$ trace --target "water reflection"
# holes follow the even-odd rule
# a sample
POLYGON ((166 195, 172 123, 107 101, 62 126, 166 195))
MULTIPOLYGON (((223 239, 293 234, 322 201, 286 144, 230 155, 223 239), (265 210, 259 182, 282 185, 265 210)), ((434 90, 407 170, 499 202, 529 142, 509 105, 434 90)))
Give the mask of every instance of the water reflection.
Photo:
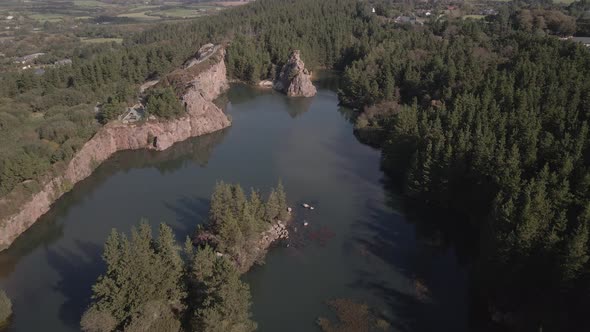
POLYGON ((125 171, 136 168, 155 167, 162 174, 169 173, 181 168, 188 163, 195 163, 202 167, 206 166, 216 146, 223 141, 230 129, 226 128, 203 136, 191 138, 175 144, 170 148, 163 151, 148 150, 144 149, 128 151, 123 151, 114 155, 111 159, 109 163, 105 163, 101 170, 101 174, 107 177, 118 171, 125 171))
POLYGON ((354 124, 355 123, 356 115, 354 110, 350 108, 344 107, 340 107, 339 106, 338 111, 342 116, 345 120, 352 124, 354 124))
POLYGON ((63 225, 56 222, 55 216, 60 214, 60 209, 52 209, 41 219, 50 219, 43 221, 39 221, 23 234, 7 249, 0 253, 0 278, 5 278, 12 274, 20 258, 25 256, 40 246, 47 247, 63 236, 63 225))
MULTIPOLYGON (((232 105, 239 105, 254 100, 259 96, 278 95, 279 98, 273 99, 273 101, 279 101, 285 104, 284 110, 289 114, 291 118, 295 118, 309 111, 314 101, 314 97, 306 98, 301 97, 289 98, 285 98, 283 94, 272 89, 253 87, 238 83, 234 83, 226 95, 220 98, 218 102, 222 105, 231 100, 232 105)), ((318 89, 318 93, 322 93, 322 91, 336 91, 340 83, 340 77, 337 72, 326 70, 314 72, 313 83, 318 89)), ((347 109, 342 108, 342 112, 347 109)))
POLYGON ((314 99, 313 97, 309 98, 287 98, 281 93, 271 89, 265 88, 252 87, 242 84, 233 84, 227 95, 227 101, 231 100, 231 105, 238 106, 253 101, 257 97, 262 97, 271 98, 272 102, 268 105, 277 108, 278 104, 284 104, 280 108, 284 110, 293 118, 297 117, 309 111, 314 99))
POLYGON ((303 114, 309 110, 313 101, 313 97, 307 98, 300 97, 298 98, 293 98, 285 99, 287 105, 286 109, 291 118, 295 118, 303 114))
POLYGON ((259 324, 259 331, 317 331, 316 317, 332 315, 324 301, 335 298, 353 298, 377 308, 398 331, 423 330, 464 330, 463 271, 454 258, 455 247, 449 245, 445 233, 420 228, 420 216, 405 219, 406 205, 384 186, 379 166, 380 151, 359 143, 352 133, 352 124, 341 117, 347 110, 338 107, 336 94, 321 87, 333 87, 339 82, 329 77, 317 80, 318 95, 312 98, 290 99, 276 92, 234 85, 228 94, 228 108, 235 125, 223 131, 177 144, 163 152, 141 150, 121 152, 98 168, 94 174, 57 202, 52 210, 18 240, 12 248, 0 255, 0 283, 14 300, 16 314, 10 331, 33 331, 43 329, 76 332, 80 315, 88 303, 92 283, 104 268, 100 256, 103 241, 113 226, 125 232, 142 217, 149 217, 154 226, 161 221, 169 222, 180 241, 207 217, 210 195, 216 181, 239 183, 244 187, 270 188, 280 177, 286 188, 301 232, 292 237, 299 242, 288 248, 279 246, 269 252, 264 266, 256 267, 244 277, 252 289, 254 318, 259 324), (428 298, 421 297, 422 293, 416 279, 428 289, 428 298), (299 206, 305 201, 317 208, 313 211, 299 206), (308 226, 302 226, 302 220, 310 221, 308 226))
POLYGON ((221 97, 223 101, 230 101, 234 105, 239 105, 253 100, 253 96, 255 98, 261 96, 274 93, 279 93, 271 89, 251 87, 241 83, 232 83, 230 89, 225 96, 221 97))
POLYGON ((454 331, 469 330, 467 318, 470 314, 468 287, 470 283, 469 268, 477 256, 477 238, 473 237, 474 232, 464 228, 463 216, 457 215, 415 202, 403 196, 399 190, 400 186, 387 179, 382 181, 385 189, 385 202, 391 209, 399 212, 403 217, 404 230, 395 222, 384 223, 383 220, 391 220, 392 216, 386 217, 379 206, 369 207, 373 220, 357 224, 360 234, 370 234, 370 236, 357 238, 363 248, 386 264, 393 266, 406 277, 411 295, 400 293, 398 289, 384 286, 386 281, 374 282, 381 276, 371 275, 366 271, 359 271, 359 285, 377 292, 385 299, 394 310, 398 318, 393 324, 397 331, 432 331, 441 326, 454 326, 454 331), (419 317, 430 317, 426 321, 419 317))
POLYGON ((313 73, 314 74, 313 78, 313 82, 316 87, 323 89, 334 91, 338 91, 341 83, 341 78, 340 74, 336 71, 330 70, 321 70, 313 73))
POLYGON ((87 285, 92 285, 96 279, 104 270, 104 264, 101 258, 103 249, 101 245, 93 243, 76 240, 75 244, 72 248, 64 249, 49 249, 46 253, 46 260, 51 268, 59 273, 58 283, 53 288, 65 298, 58 312, 59 318, 63 323, 73 329, 77 329, 80 325, 80 318, 85 310, 89 305, 92 293, 91 288, 87 285))
MULTIPOLYGON (((194 163, 202 167, 206 166, 209 159, 215 147, 223 141, 230 128, 228 128, 206 135, 189 139, 175 144, 169 149, 162 151, 143 150, 124 151, 117 153, 104 163, 88 178, 78 183, 72 191, 65 194, 53 204, 52 208, 14 242, 12 246, 0 253, 0 277, 5 277, 11 274, 20 257, 26 256, 38 247, 48 247, 63 236, 63 224, 57 221, 68 214, 69 210, 87 198, 99 186, 116 173, 129 171, 133 169, 153 167, 163 174, 174 172, 188 163, 194 163)), ((195 206, 192 202, 190 207, 192 211, 201 211, 195 206)), ((170 206, 170 208, 180 212, 182 208, 170 206)), ((189 217, 185 211, 184 216, 189 217)), ((201 202, 201 206, 206 202, 201 202)))

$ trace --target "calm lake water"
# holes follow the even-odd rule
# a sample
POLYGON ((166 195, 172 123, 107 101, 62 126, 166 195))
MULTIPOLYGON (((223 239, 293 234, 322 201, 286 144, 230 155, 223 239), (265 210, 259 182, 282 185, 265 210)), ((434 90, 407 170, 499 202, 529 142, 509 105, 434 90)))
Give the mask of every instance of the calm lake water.
POLYGON ((339 107, 333 80, 323 80, 316 97, 308 99, 289 99, 275 92, 258 90, 240 85, 233 86, 222 102, 233 119, 233 126, 220 132, 179 143, 164 152, 130 151, 119 153, 99 167, 95 174, 79 184, 55 204, 52 210, 16 241, 10 249, 0 254, 0 285, 13 300, 15 314, 7 331, 78 331, 80 317, 88 303, 91 286, 104 267, 100 257, 104 240, 113 227, 126 232, 142 218, 148 218, 153 225, 163 222, 170 223, 180 242, 206 219, 209 198, 216 181, 239 183, 246 188, 255 187, 265 191, 282 179, 299 226, 292 246, 278 246, 269 252, 265 265, 256 267, 243 277, 251 285, 254 317, 261 331, 317 331, 316 320, 319 316, 334 317, 325 301, 336 298, 350 298, 367 303, 389 319, 395 331, 467 331, 467 271, 461 265, 452 246, 445 245, 436 231, 424 232, 400 212, 401 200, 385 189, 377 150, 362 144, 356 139, 347 117, 348 111, 339 107), (430 289, 426 297, 416 290, 416 279, 430 289), (300 207, 303 202, 312 204, 316 210, 310 211, 300 207), (300 226, 305 219, 310 226, 300 226))

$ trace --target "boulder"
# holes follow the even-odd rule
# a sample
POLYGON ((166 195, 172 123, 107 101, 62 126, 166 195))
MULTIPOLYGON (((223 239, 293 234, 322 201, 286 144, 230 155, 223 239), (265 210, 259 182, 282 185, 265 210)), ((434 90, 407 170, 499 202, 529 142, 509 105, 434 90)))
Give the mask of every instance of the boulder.
POLYGON ((315 95, 317 91, 311 80, 311 73, 305 67, 305 63, 300 59, 300 50, 294 50, 291 54, 286 64, 282 68, 280 73, 274 84, 274 88, 279 91, 283 92, 289 96, 296 97, 310 97, 315 95))
POLYGON ((273 83, 271 80, 263 80, 258 83, 259 87, 266 88, 272 88, 274 84, 273 83))

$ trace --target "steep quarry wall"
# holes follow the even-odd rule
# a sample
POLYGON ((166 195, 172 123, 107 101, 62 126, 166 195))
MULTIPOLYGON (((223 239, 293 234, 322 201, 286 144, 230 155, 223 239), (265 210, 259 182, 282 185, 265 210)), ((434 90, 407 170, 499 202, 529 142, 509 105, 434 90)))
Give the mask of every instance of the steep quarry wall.
MULTIPOLYGON (((168 121, 150 121, 127 125, 115 122, 108 124, 99 130, 81 149, 67 165, 65 172, 43 184, 40 190, 25 201, 14 202, 8 194, 0 203, 0 209, 10 207, 15 213, 0 219, 0 250, 6 249, 16 238, 30 227, 35 221, 49 210, 52 204, 75 184, 89 176, 97 166, 118 151, 133 149, 145 149, 163 150, 178 142, 225 128, 232 124, 220 108, 212 102, 228 88, 223 48, 219 48, 207 61, 188 69, 179 69, 169 76, 176 78, 177 91, 187 111, 187 115, 168 121)), ((164 82, 170 81, 164 78, 164 82)))

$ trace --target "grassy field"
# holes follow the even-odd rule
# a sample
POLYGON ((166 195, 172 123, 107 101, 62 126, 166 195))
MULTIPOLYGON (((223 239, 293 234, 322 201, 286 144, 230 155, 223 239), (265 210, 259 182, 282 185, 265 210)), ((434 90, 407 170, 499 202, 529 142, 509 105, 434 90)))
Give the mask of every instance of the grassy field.
POLYGON ((60 14, 46 13, 32 13, 27 16, 32 19, 43 23, 44 22, 58 22, 63 20, 67 15, 60 14))
POLYGON ((244 5, 249 3, 246 1, 220 1, 218 2, 211 2, 211 4, 213 4, 226 7, 229 6, 239 6, 244 5))
MULTIPOLYGON (((215 14, 225 6, 211 3, 166 2, 157 4, 146 4, 144 0, 129 5, 114 4, 97 0, 0 0, 0 42, 5 41, 0 48, 0 52, 9 57, 15 57, 39 52, 50 53, 60 58, 68 58, 75 47, 85 45, 119 43, 130 34, 144 31, 154 25, 167 22, 177 22, 184 19, 188 19, 215 14), (14 16, 13 20, 7 20, 3 17, 14 16)), ((0 67, 9 61, 1 57, 0 67)))
POLYGON ((125 5, 107 3, 96 0, 66 0, 54 2, 50 0, 32 2, 19 0, 0 0, 0 15, 10 13, 14 13, 28 17, 31 20, 39 23, 50 22, 58 22, 70 19, 76 20, 93 18, 101 16, 108 17, 124 17, 136 20, 140 23, 150 22, 165 19, 188 19, 210 14, 228 5, 223 5, 214 3, 200 4, 190 4, 178 2, 167 2, 164 4, 149 4, 141 3, 137 4, 125 5))
POLYGON ((191 18, 203 15, 205 12, 199 12, 198 9, 188 8, 172 8, 170 9, 153 11, 150 15, 173 18, 191 18))
POLYGON ((80 7, 111 7, 115 6, 115 5, 95 0, 73 0, 74 5, 80 7))
POLYGON ((156 10, 160 8, 160 6, 156 5, 140 5, 136 6, 130 7, 129 8, 128 12, 143 12, 147 11, 156 10))
POLYGON ((106 43, 114 42, 119 44, 122 43, 123 39, 121 38, 80 38, 81 42, 87 44, 106 43))
POLYGON ((139 20, 177 19, 193 18, 209 14, 218 10, 222 9, 222 6, 204 5, 181 6, 172 8, 168 2, 165 6, 143 5, 129 8, 128 11, 117 15, 119 17, 133 18, 139 20))
POLYGON ((146 21, 151 20, 157 20, 161 19, 159 17, 151 16, 147 15, 147 12, 130 12, 132 13, 127 13, 116 15, 119 17, 132 18, 134 19, 146 21))
POLYGON ((464 14, 463 19, 473 19, 477 20, 485 18, 485 15, 465 15, 464 14))

